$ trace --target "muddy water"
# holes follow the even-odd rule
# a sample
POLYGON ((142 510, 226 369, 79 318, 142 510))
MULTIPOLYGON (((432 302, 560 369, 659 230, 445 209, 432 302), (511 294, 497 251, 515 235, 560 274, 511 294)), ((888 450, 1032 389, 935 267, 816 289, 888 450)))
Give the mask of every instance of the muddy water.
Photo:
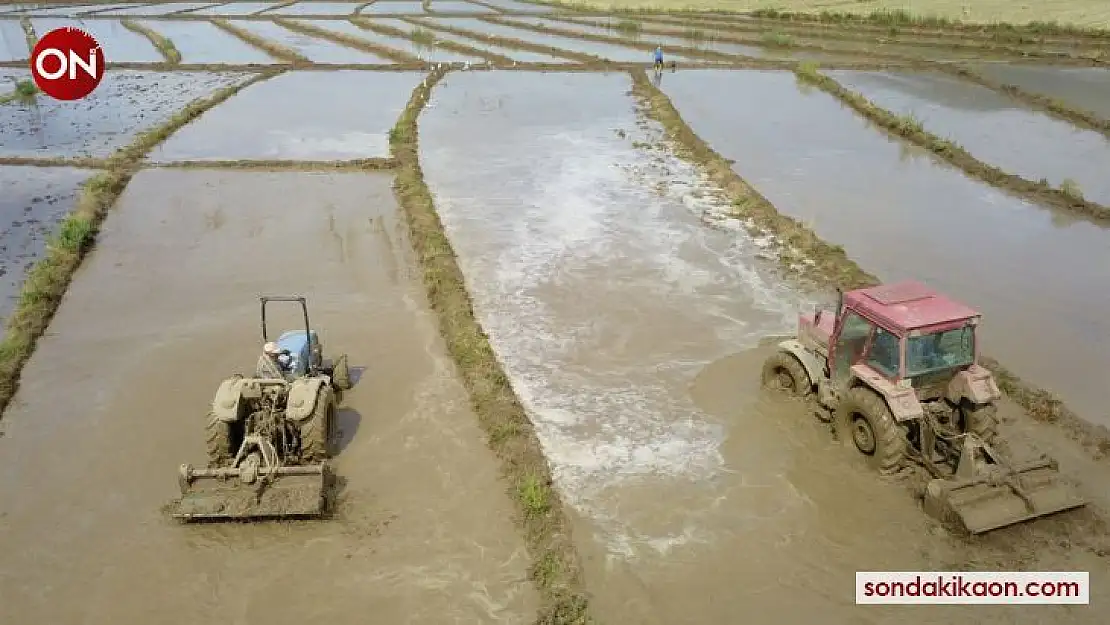
POLYGON ((211 6, 214 3, 208 2, 197 3, 179 2, 170 2, 140 6, 131 6, 126 8, 114 9, 100 13, 103 15, 166 15, 179 12, 211 6))
POLYGON ((218 16, 221 15, 248 15, 257 13, 276 6, 283 3, 279 2, 231 2, 202 9, 192 12, 193 14, 218 16))
POLYGON ((204 97, 221 88, 247 79, 248 75, 241 73, 216 74, 195 72, 177 73, 119 70, 108 70, 96 90, 87 98, 74 102, 63 102, 39 95, 32 104, 10 103, 4 106, 0 121, 0 155, 10 156, 61 157, 107 157, 115 150, 130 143, 138 132, 154 127, 168 120, 193 100, 204 97))
POLYGON ((287 73, 251 86, 181 130, 157 148, 149 159, 155 162, 186 160, 343 160, 389 156, 388 135, 416 86, 424 77, 422 73, 406 72, 311 71, 287 73), (374 98, 365 98, 366 92, 375 94, 374 98))
POLYGON ((164 58, 147 38, 125 28, 119 21, 98 19, 32 18, 32 22, 35 32, 41 36, 50 31, 57 28, 72 27, 84 30, 97 40, 103 48, 106 62, 165 62, 164 58))
MULTIPOLYGON (((481 321, 535 423, 562 492, 582 518, 575 535, 586 557, 587 576, 601 621, 620 624, 737 623, 737 614, 758 614, 757 623, 905 623, 905 612, 856 609, 851 582, 857 570, 959 570, 975 564, 987 570, 1013 568, 1019 561, 1066 570, 1105 570, 1087 553, 994 538, 969 553, 926 519, 903 487, 884 482, 867 470, 799 405, 765 400, 758 391, 759 368, 769 351, 756 347, 760 337, 789 330, 803 299, 767 278, 756 256, 761 246, 724 222, 711 229, 704 221, 721 211, 692 169, 666 153, 638 149, 633 142, 658 140, 662 132, 652 124, 639 124, 626 94, 629 80, 621 75, 508 76, 494 73, 450 75, 436 90, 421 123, 422 166, 463 269, 481 321)), ((993 623, 1102 622, 1090 612, 1039 611, 978 608, 972 611, 915 610, 915 623, 989 622, 993 623)))
POLYGON ((428 21, 432 24, 440 24, 477 33, 511 38, 564 50, 593 55, 613 62, 651 62, 651 52, 626 47, 614 44, 608 44, 562 36, 550 35, 529 30, 484 22, 476 18, 436 18, 428 21))
POLYGON ((997 82, 1015 85, 1025 90, 1061 101, 1071 106, 1095 113, 1104 119, 1110 120, 1110 71, 1100 68, 1083 68, 1041 67, 1025 65, 983 64, 971 67, 977 72, 997 82))
POLYGON ((393 63, 392 60, 361 50, 287 29, 273 22, 261 21, 243 21, 236 23, 237 27, 273 42, 290 48, 317 63, 355 63, 386 64, 393 63))
POLYGON ((407 53, 429 62, 470 62, 474 63, 482 61, 480 57, 466 55, 432 46, 422 45, 406 39, 384 35, 362 28, 346 20, 312 20, 304 22, 318 27, 359 38, 369 42, 407 53))
POLYGON ((1110 322, 1101 311, 1110 310, 1110 240, 1105 229, 1012 198, 878 132, 826 94, 809 87, 800 92, 791 73, 690 71, 665 76, 662 86, 691 127, 725 157, 735 161, 734 168, 785 213, 809 223, 823 239, 844 246, 852 258, 884 279, 916 278, 928 282, 982 310, 987 318, 982 328, 985 350, 1027 379, 1058 392, 1085 418, 1110 426, 1101 388, 1110 385, 1110 352, 1090 337, 1110 334, 1110 322), (710 101, 701 97, 707 88, 722 95, 710 101))
POLYGON ((268 11, 266 15, 323 15, 327 14, 342 15, 350 15, 355 13, 357 8, 362 3, 330 2, 298 2, 291 5, 268 11))
POLYGON ((151 20, 140 22, 145 26, 170 39, 181 54, 184 63, 269 64, 274 64, 282 62, 221 29, 209 22, 192 20, 188 21, 151 20))
POLYGON ((360 13, 365 15, 380 14, 425 14, 421 2, 395 1, 382 1, 380 0, 362 9, 360 13))
POLYGON ((24 32, 18 19, 5 19, 0 21, 0 61, 17 61, 29 58, 29 49, 24 32))
MULTIPOLYGON (((434 31, 433 34, 438 41, 448 41, 508 57, 518 62, 558 64, 574 63, 574 61, 562 57, 558 57, 530 51, 505 48, 463 37, 442 31, 434 31)), ((419 27, 398 18, 375 18, 374 23, 410 32, 415 30, 419 27)))
MULTIPOLYGON (((387 175, 217 173, 156 170, 137 175, 102 230, 96 252, 83 268, 31 361, 0 441, 0 553, 0 623, 181 623, 365 624, 369 615, 381 623, 526 623, 535 617, 535 599, 526 579, 527 560, 502 483, 421 297, 387 175), (159 508, 176 494, 177 464, 204 461, 203 415, 221 378, 254 367, 260 343, 257 295, 304 293, 327 353, 346 353, 361 373, 338 413, 336 473, 346 480, 336 520, 279 524, 178 526, 159 508), (58 394, 55 375, 67 380, 67 392, 58 394)), ((283 329, 297 317, 282 313, 275 318, 283 329)))
POLYGON ((21 286, 27 271, 45 252, 47 239, 52 235, 58 225, 73 208, 79 185, 90 175, 89 171, 67 168, 49 168, 0 166, 0 320, 5 320, 17 304, 21 286))
POLYGON ((913 114, 933 133, 955 141, 981 160, 1029 180, 1046 179, 1056 187, 1068 179, 1076 182, 1086 198, 1110 206, 1110 140, 1099 133, 1081 129, 1038 112, 1034 112, 991 90, 944 75, 921 73, 886 73, 843 71, 829 71, 828 75, 883 107, 903 115, 913 114))

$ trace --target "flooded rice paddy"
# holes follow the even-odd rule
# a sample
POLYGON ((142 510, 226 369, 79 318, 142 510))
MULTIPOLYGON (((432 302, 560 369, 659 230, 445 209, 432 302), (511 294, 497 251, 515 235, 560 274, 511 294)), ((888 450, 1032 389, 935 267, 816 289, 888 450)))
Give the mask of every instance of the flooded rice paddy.
POLYGON ((491 8, 468 2, 444 0, 430 0, 429 7, 431 13, 439 12, 448 13, 473 13, 498 14, 497 10, 491 8))
MULTIPOLYGON (((291 625, 321 618, 338 625, 364 624, 368 613, 386 623, 526 623, 537 611, 522 540, 512 526, 509 501, 425 303, 386 174, 281 174, 155 170, 142 172, 131 183, 101 230, 96 251, 82 269, 27 368, 20 394, 6 416, 0 476, 1 553, 0 622, 110 625, 156 619, 171 625, 229 620, 291 625), (167 518, 161 507, 177 494, 176 474, 181 462, 203 463, 205 408, 223 377, 252 369, 259 353, 258 294, 304 294, 327 355, 346 353, 359 376, 338 411, 336 473, 346 480, 335 519, 311 522, 181 526, 167 518), (58 377, 67 380, 67 392, 57 393, 58 377)), ((279 308, 271 318, 282 330, 297 322, 298 315, 279 308)))
POLYGON ((30 49, 20 22, 16 20, 2 19, 0 23, 0 61, 16 61, 28 59, 30 55, 30 49))
POLYGON ((0 107, 0 156, 43 157, 108 157, 115 150, 129 144, 136 134, 165 122, 192 101, 209 95, 219 89, 247 79, 248 75, 240 73, 182 73, 133 70, 108 70, 98 87, 88 98, 73 102, 57 101, 45 96, 36 97, 32 103, 11 102, 0 107))
POLYGON ((72 27, 84 30, 101 44, 106 62, 139 62, 152 63, 163 62, 164 58, 149 39, 124 27, 121 22, 113 20, 93 19, 86 20, 61 18, 32 18, 31 22, 36 33, 41 36, 56 28, 72 27))
POLYGON ((281 62, 261 50, 220 29, 210 22, 194 20, 186 21, 152 20, 139 23, 171 40, 181 54, 183 63, 272 64, 281 62))
POLYGON ((649 44, 663 46, 664 48, 675 47, 695 48, 742 56, 755 57, 765 57, 769 51, 755 46, 720 42, 700 41, 690 38, 674 37, 651 34, 636 35, 623 33, 616 28, 616 23, 612 27, 570 23, 547 19, 541 17, 511 16, 512 21, 550 28, 579 32, 585 34, 628 39, 649 44))
POLYGON ((485 60, 475 55, 466 55, 434 46, 415 42, 410 40, 385 35, 357 26, 349 21, 341 20, 314 20, 312 24, 321 28, 344 34, 392 49, 406 53, 427 62, 479 62, 485 60))
MULTIPOLYGON (((574 61, 564 58, 531 51, 505 48, 439 30, 433 31, 425 30, 431 32, 436 40, 455 43, 483 51, 505 56, 519 62, 558 64, 573 63, 574 61)), ((410 34, 422 26, 397 18, 375 18, 373 23, 397 29, 410 34)))
POLYGON ((425 12, 421 2, 398 0, 380 0, 363 8, 360 13, 364 15, 383 14, 424 14, 425 12))
POLYGON ((287 47, 317 63, 351 63, 388 64, 394 62, 389 59, 361 50, 290 30, 272 22, 262 21, 237 22, 236 27, 273 42, 287 47))
POLYGON ((46 249, 47 240, 54 234, 58 225, 72 209, 80 184, 91 175, 91 171, 68 168, 53 168, 0 166, 0 322, 6 320, 15 307, 24 278, 31 266, 41 258, 46 249))
MULTIPOLYGON (((876 611, 864 621, 846 598, 845 582, 857 570, 948 570, 975 561, 1009 561, 1011 545, 962 553, 963 546, 930 526, 906 491, 869 473, 798 405, 765 400, 758 388, 762 337, 790 330, 807 299, 776 283, 757 258, 761 247, 737 228, 708 228, 704 220, 721 210, 692 168, 663 151, 635 147, 660 140, 661 130, 637 119, 624 75, 550 74, 543 77, 477 73, 451 75, 436 89, 421 124, 422 167, 466 278, 481 322, 538 429, 561 491, 584 519, 576 537, 584 551, 599 618, 614 623, 734 622, 736 613, 758 612, 766 622, 899 623, 905 615, 876 611)), ((1098 567, 1090 554, 1055 548, 1035 556, 1039 561, 1098 567)), ((1044 615, 975 608, 983 623, 1035 623, 1044 615)), ((918 612, 917 623, 950 623, 954 612, 918 612)), ((1094 623, 1090 616, 1058 610, 1052 618, 1094 623)))
POLYGON ((144 16, 151 15, 166 15, 181 12, 190 12, 196 9, 212 6, 215 3, 205 2, 199 3, 177 2, 162 3, 142 5, 131 5, 100 12, 97 14, 104 15, 118 15, 125 16, 140 15, 144 16))
POLYGON ((396 72, 319 71, 315 72, 290 72, 251 86, 173 135, 150 156, 154 162, 193 160, 345 160, 388 156, 388 134, 409 98, 413 88, 424 78, 424 74, 415 72, 396 72))
POLYGON ((1074 181, 1087 199, 1110 207, 1110 139, 1097 132, 1081 129, 1038 112, 1031 111, 995 92, 942 74, 829 71, 830 76, 880 106, 902 115, 913 115, 929 131, 958 143, 979 159, 1003 170, 1033 181, 1044 179, 1058 188, 1067 180, 1074 181))
POLYGON ((1058 392, 1085 418, 1110 426, 1110 414, 1098 389, 1110 382, 1110 352, 1088 338, 1110 332, 1103 310, 1110 310, 1110 242, 1106 229, 1015 199, 881 133, 823 92, 799 86, 790 72, 736 72, 692 70, 664 76, 662 87, 694 131, 725 157, 735 161, 734 168, 782 211, 809 224, 825 240, 845 246, 850 256, 885 280, 922 279, 984 311, 984 349, 1023 376, 1058 392), (710 100, 701 96, 710 88, 721 96, 710 100))
POLYGON ((335 2, 295 2, 297 3, 267 11, 266 15, 352 15, 356 13, 357 9, 362 3, 335 2))
POLYGON ((250 15, 259 13, 283 4, 283 2, 234 2, 230 3, 214 5, 209 7, 190 12, 195 15, 250 15))
POLYGON ((976 65, 971 68, 990 79, 1000 83, 1014 85, 1027 91, 1059 100, 1080 109, 1092 112, 1104 119, 1110 120, 1110 70, 1102 68, 1065 68, 1046 66, 1012 65, 994 63, 976 65))

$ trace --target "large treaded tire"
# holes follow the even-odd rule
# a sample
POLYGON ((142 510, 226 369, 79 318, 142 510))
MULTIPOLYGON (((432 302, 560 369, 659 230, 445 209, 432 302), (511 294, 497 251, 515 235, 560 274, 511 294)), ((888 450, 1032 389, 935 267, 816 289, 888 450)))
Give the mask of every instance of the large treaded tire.
POLYGON ((335 362, 332 373, 332 380, 337 389, 343 391, 350 390, 352 387, 347 357, 346 355, 341 355, 335 362))
POLYGON ((778 351, 767 359, 762 369, 761 382, 765 388, 796 397, 807 397, 812 391, 812 382, 803 365, 795 356, 785 351, 778 351))
POLYGON ((335 395, 331 387, 326 385, 321 387, 312 416, 300 426, 301 452, 302 461, 306 463, 318 463, 330 458, 330 437, 335 411, 335 395))
POLYGON ((995 443, 998 437, 998 429, 999 423, 997 415, 997 406, 993 404, 974 405, 964 401, 960 408, 965 431, 973 433, 989 444, 995 443))
POLYGON ((870 465, 883 475, 890 475, 898 472, 907 465, 908 453, 908 442, 904 431, 897 423, 884 399, 868 388, 858 386, 849 390, 839 408, 838 424, 847 435, 847 442, 868 458, 870 465), (869 429, 871 445, 861 444, 868 438, 863 431, 869 429))
POLYGON ((231 462, 238 450, 234 445, 232 424, 221 420, 210 412, 206 426, 206 444, 209 463, 209 467, 222 467, 231 462))

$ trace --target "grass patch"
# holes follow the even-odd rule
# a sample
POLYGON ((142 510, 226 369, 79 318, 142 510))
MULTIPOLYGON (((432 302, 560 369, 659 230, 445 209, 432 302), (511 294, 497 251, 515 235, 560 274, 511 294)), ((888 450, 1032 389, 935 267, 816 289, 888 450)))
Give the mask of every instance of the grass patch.
POLYGON ((830 77, 821 73, 813 63, 800 63, 795 68, 795 73, 799 81, 815 86, 832 95, 869 120, 884 129, 927 149, 968 174, 991 185, 1023 196, 1035 202, 1110 223, 1110 209, 1082 198, 1072 196, 1060 189, 1054 188, 1045 181, 1033 182, 1005 172, 998 168, 979 161, 955 142, 937 136, 925 129, 915 117, 898 115, 872 103, 860 94, 846 88, 830 77))
POLYGON ((639 37, 642 31, 642 26, 640 22, 632 20, 620 20, 612 29, 625 36, 632 37, 639 37))
POLYGON ((867 24, 897 29, 912 28, 925 28, 941 30, 971 31, 1041 36, 1046 35, 1057 35, 1094 38, 1110 38, 1108 29, 1063 23, 1053 20, 1037 20, 1016 24, 1005 22, 981 23, 963 21, 945 16, 918 14, 902 9, 880 9, 865 13, 822 11, 813 13, 784 11, 771 8, 753 10, 750 14, 754 17, 795 21, 841 24, 867 24))
POLYGON ((789 47, 793 46, 795 42, 793 37, 791 35, 778 31, 764 33, 761 37, 761 42, 767 46, 778 47, 789 47))
POLYGON ((571 527, 557 492, 551 486, 551 471, 532 426, 475 315, 463 276, 423 178, 418 156, 418 118, 434 86, 448 72, 439 68, 418 86, 390 135, 391 152, 399 167, 394 187, 399 202, 404 210, 430 305, 437 314, 440 332, 467 388, 472 405, 508 483, 514 486, 510 492, 533 564, 532 577, 543 599, 537 624, 582 624, 590 622, 587 612, 587 597, 582 588, 579 559, 570 536, 571 527))
POLYGON ((48 243, 45 256, 32 267, 24 281, 19 301, 7 322, 5 335, 0 345, 0 411, 5 410, 17 391, 22 368, 33 352, 38 339, 46 330, 61 301, 73 275, 94 243, 101 222, 138 167, 139 162, 150 150, 184 125, 249 85, 272 76, 276 72, 269 72, 220 90, 208 98, 194 101, 162 125, 139 134, 131 144, 115 152, 107 161, 107 169, 94 175, 83 184, 74 209, 62 223, 48 243))
POLYGON ((1080 187, 1076 181, 1070 178, 1064 179, 1059 187, 1062 193, 1068 197, 1078 201, 1083 201, 1084 197, 1080 187))
POLYGON ((156 47, 167 62, 174 65, 178 64, 182 61, 182 57, 172 41, 159 33, 145 26, 128 19, 121 19, 121 24, 126 28, 145 37, 156 47))
POLYGON ((14 102, 24 104, 29 104, 35 101, 39 91, 32 79, 23 79, 15 82, 15 87, 11 93, 0 96, 0 105, 14 102))
POLYGON ((436 42, 436 38, 433 32, 423 27, 415 27, 408 36, 414 43, 425 46, 430 47, 434 46, 436 42))

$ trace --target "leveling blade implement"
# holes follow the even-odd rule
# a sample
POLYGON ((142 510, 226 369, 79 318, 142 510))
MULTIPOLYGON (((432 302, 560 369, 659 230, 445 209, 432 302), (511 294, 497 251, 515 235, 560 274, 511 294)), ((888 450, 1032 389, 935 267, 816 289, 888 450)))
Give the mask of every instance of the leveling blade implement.
POLYGON ((176 502, 171 516, 184 520, 295 518, 316 518, 324 514, 330 470, 326 462, 317 465, 281 467, 265 470, 234 468, 203 469, 182 464, 180 472, 181 497, 176 502))
POLYGON ((958 520, 971 534, 979 534, 1044 516, 1084 506, 1086 502, 1067 481, 1060 476, 1056 461, 1046 458, 1008 465, 987 443, 969 434, 965 440, 955 475, 949 478, 934 479, 927 486, 923 507, 928 514, 941 520, 958 520))

